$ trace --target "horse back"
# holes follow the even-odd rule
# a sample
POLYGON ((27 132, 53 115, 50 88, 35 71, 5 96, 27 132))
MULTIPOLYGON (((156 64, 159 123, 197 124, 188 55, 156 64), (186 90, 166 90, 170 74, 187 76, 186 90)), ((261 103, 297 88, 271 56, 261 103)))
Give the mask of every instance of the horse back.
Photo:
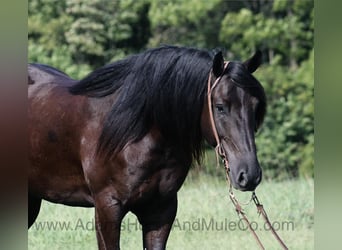
POLYGON ((75 81, 76 80, 71 79, 68 75, 61 71, 55 68, 48 65, 41 64, 35 63, 31 63, 29 64, 28 65, 28 85, 30 85, 40 83, 54 82, 56 83, 72 85, 75 81))

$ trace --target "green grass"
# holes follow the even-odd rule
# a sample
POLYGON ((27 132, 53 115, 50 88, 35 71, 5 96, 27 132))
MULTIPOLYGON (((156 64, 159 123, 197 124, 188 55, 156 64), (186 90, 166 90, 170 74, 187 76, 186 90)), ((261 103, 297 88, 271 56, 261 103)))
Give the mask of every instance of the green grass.
MULTIPOLYGON (((258 249, 254 238, 242 225, 227 195, 227 186, 224 180, 217 177, 200 174, 195 176, 191 174, 179 192, 179 202, 176 222, 168 240, 167 249, 258 249)), ((278 232, 290 249, 314 249, 314 234, 313 230, 314 218, 314 184, 312 179, 300 179, 281 182, 263 181, 257 189, 257 194, 268 215, 278 232)), ((28 230, 28 249, 97 249, 93 217, 94 213, 94 208, 76 208, 44 202, 35 224, 28 230), (45 222, 56 223, 69 223, 70 230, 62 229, 61 224, 54 229, 48 229, 45 223, 45 229, 37 228, 45 222)), ((142 249, 141 229, 134 215, 129 213, 124 219, 121 236, 121 249, 142 249)), ((257 230, 258 235, 267 249, 281 249, 271 232, 264 230, 262 218, 257 215, 255 205, 251 203, 245 207, 246 214, 257 230)), ((241 202, 248 200, 251 194, 236 192, 236 195, 241 202)))

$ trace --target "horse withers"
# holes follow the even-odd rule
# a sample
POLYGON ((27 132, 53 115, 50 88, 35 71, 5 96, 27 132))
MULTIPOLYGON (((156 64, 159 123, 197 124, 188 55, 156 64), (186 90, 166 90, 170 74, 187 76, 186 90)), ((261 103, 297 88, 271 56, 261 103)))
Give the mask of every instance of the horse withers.
POLYGON ((222 53, 213 54, 207 51, 181 47, 165 46, 141 53, 99 68, 80 81, 73 80, 62 72, 47 65, 28 64, 28 112, 29 150, 28 201, 29 205, 28 218, 29 227, 33 224, 39 212, 41 200, 73 206, 95 207, 96 231, 99 249, 119 249, 120 227, 123 218, 129 210, 136 215, 142 226, 143 234, 143 247, 149 249, 164 249, 177 211, 177 192, 184 181, 190 166, 194 160, 200 161, 205 140, 213 146, 217 146, 209 116, 209 108, 212 110, 217 133, 229 162, 231 182, 235 188, 244 191, 253 191, 261 180, 261 171, 256 154, 255 132, 262 122, 266 111, 266 99, 262 85, 251 75, 260 64, 260 52, 244 62, 231 61, 225 68, 222 53), (208 76, 213 81, 220 77, 219 83, 211 92, 211 107, 208 106, 207 95, 208 76))

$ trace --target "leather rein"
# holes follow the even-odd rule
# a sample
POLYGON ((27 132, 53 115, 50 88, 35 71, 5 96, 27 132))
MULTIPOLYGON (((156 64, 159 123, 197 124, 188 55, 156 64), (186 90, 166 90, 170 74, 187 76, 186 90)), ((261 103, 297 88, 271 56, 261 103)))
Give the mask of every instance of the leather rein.
MULTIPOLYGON (((236 211, 242 218, 246 223, 252 234, 256 240, 261 249, 265 249, 259 238, 245 214, 240 204, 234 195, 229 173, 230 171, 229 165, 228 158, 224 149, 223 148, 220 138, 217 131, 213 114, 212 99, 212 92, 221 80, 227 67, 228 67, 229 61, 224 63, 224 68, 221 75, 216 79, 211 86, 212 76, 212 69, 209 74, 208 85, 207 98, 209 111, 210 123, 216 142, 215 152, 216 152, 217 163, 219 166, 219 157, 221 157, 223 161, 225 169, 227 183, 229 187, 229 196, 234 206, 236 211)), ((257 212, 262 215, 266 223, 271 230, 272 233, 282 247, 282 248, 287 250, 288 248, 276 232, 273 227, 262 205, 259 201, 254 190, 251 199, 255 204, 257 208, 257 212)))

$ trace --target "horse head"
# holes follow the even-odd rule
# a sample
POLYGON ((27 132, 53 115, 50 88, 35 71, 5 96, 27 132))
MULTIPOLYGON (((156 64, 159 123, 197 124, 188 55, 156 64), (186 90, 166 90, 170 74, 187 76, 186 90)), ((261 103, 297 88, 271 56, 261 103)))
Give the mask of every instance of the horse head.
POLYGON ((259 164, 256 152, 255 137, 255 132, 262 122, 266 111, 266 97, 262 86, 251 74, 261 65, 261 53, 258 52, 245 62, 224 62, 221 51, 214 56, 213 64, 208 83, 207 101, 204 106, 204 110, 202 114, 202 131, 206 139, 211 145, 219 148, 226 161, 228 160, 230 180, 234 188, 244 191, 253 191, 261 181, 262 177, 262 171, 259 164))

